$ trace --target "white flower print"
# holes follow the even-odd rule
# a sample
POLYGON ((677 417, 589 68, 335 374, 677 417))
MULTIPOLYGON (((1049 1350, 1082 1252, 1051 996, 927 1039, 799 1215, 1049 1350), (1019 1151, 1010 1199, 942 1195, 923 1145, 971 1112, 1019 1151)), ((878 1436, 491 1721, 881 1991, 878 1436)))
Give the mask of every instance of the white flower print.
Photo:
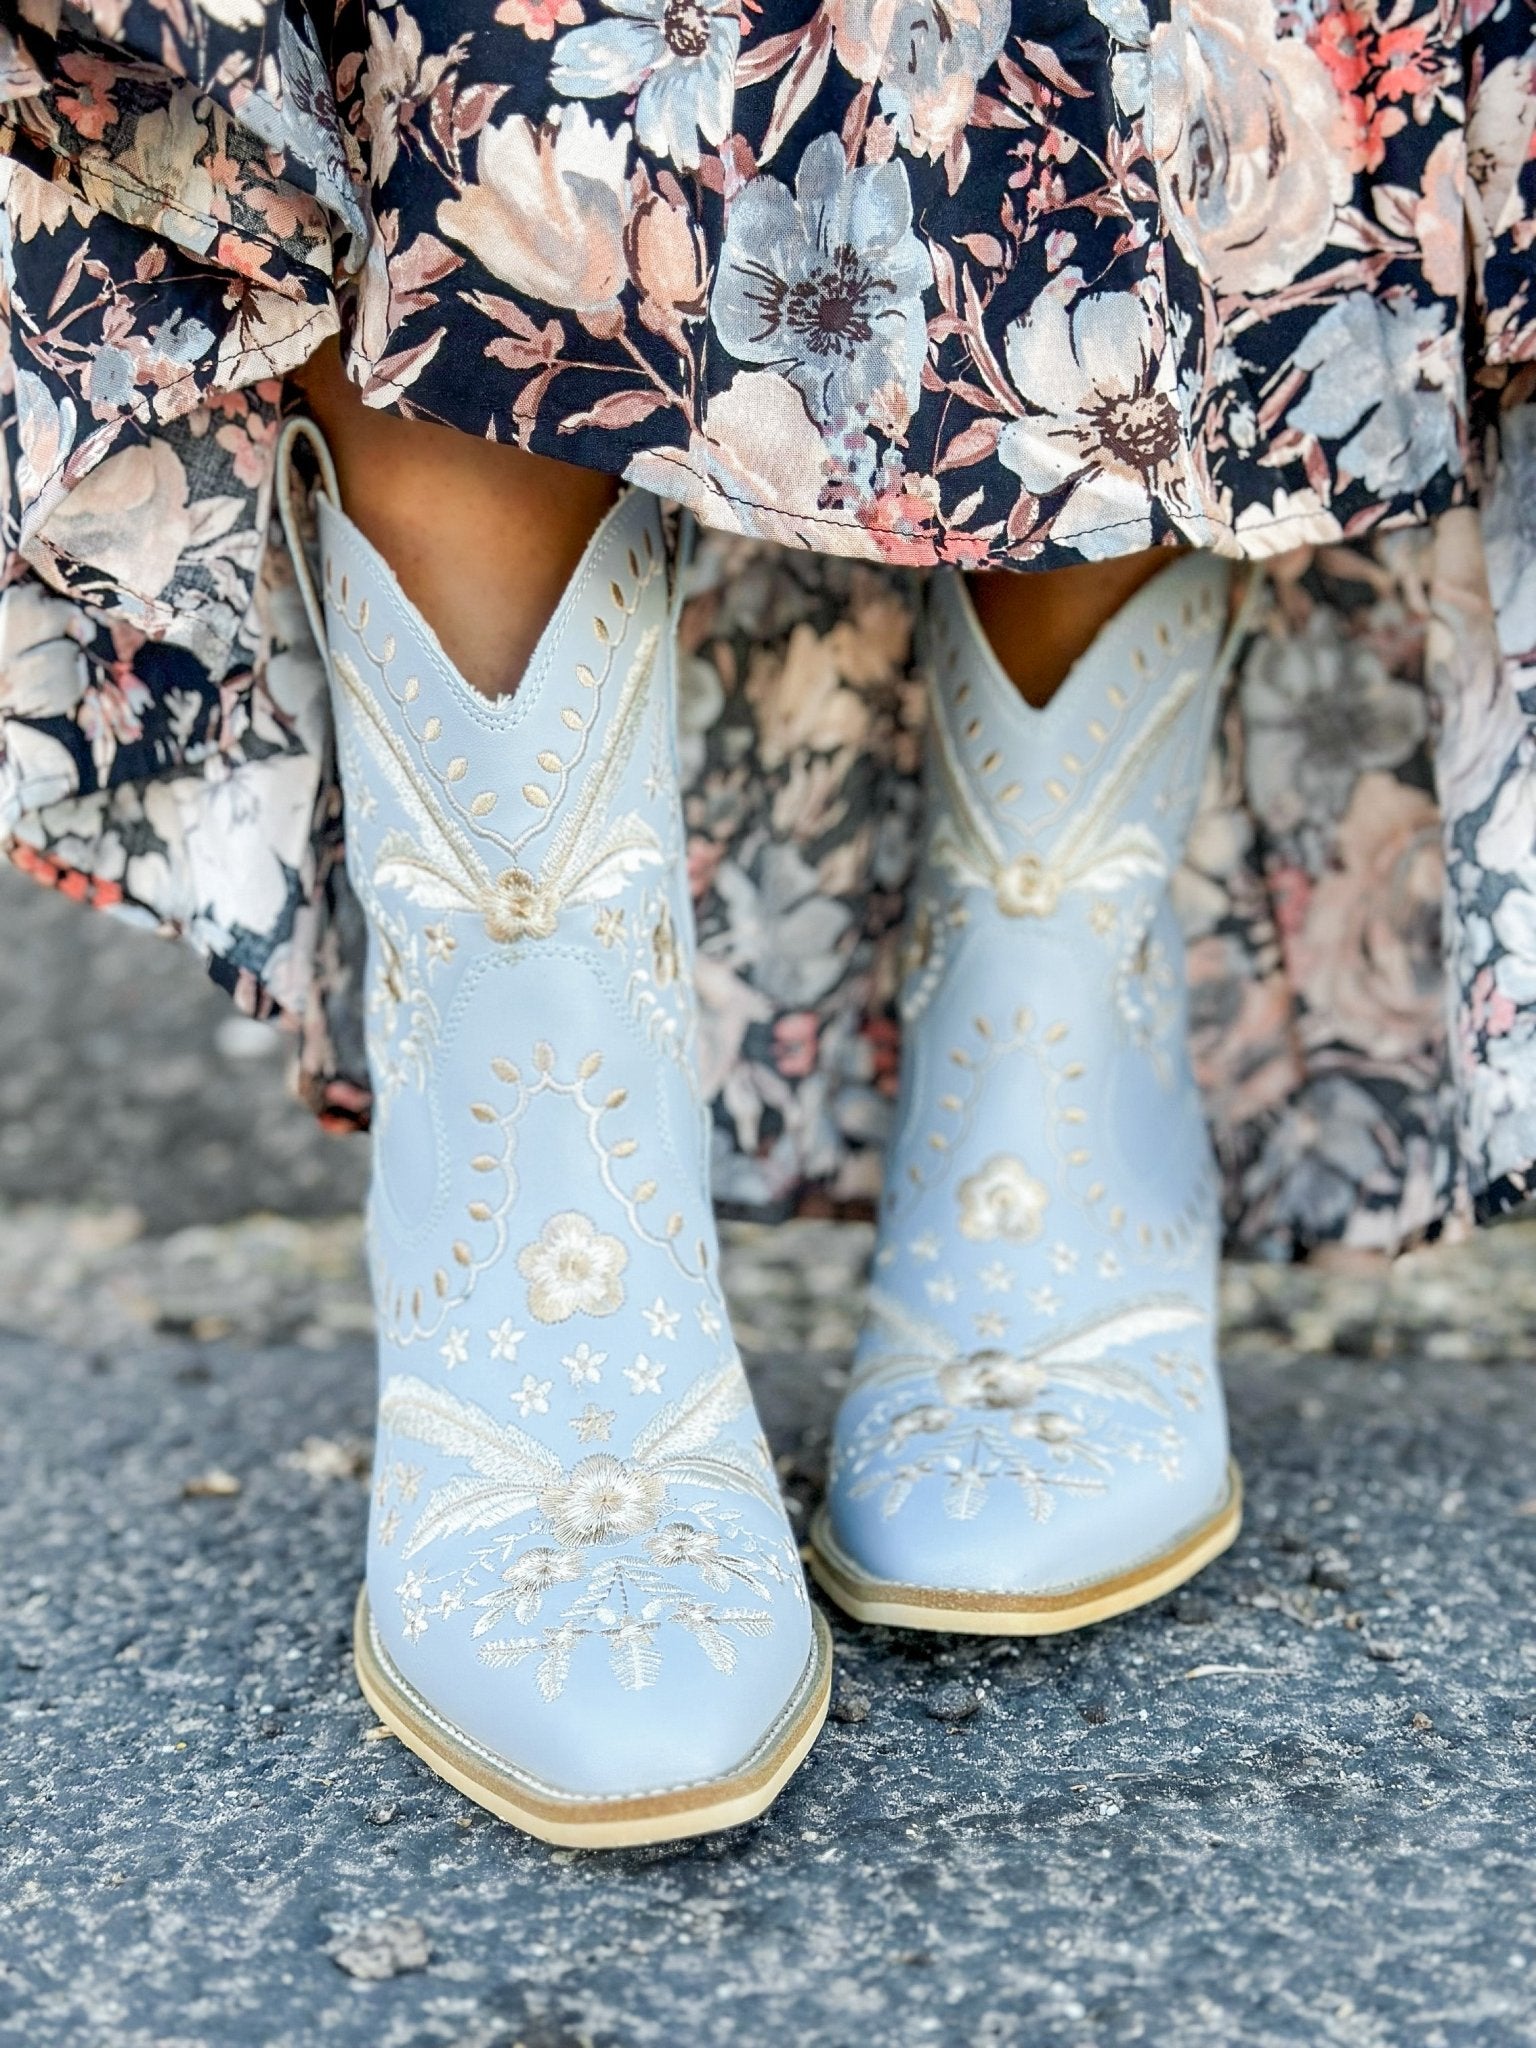
POLYGON ((549 1396, 552 1389, 552 1382, 548 1380, 540 1381, 531 1374, 525 1376, 520 1386, 511 1397, 518 1408, 520 1415, 525 1419, 532 1414, 547 1414, 549 1410, 549 1396))
POLYGON ((946 1272, 928 1280, 925 1284, 925 1289, 929 1299, 937 1304, 953 1304, 958 1298, 958 1287, 953 1275, 946 1272))
POLYGON ((711 1339, 720 1333, 723 1326, 720 1316, 712 1303, 705 1301, 696 1306, 695 1314, 702 1334, 711 1339))
POLYGON ((1043 1285, 1027 1292, 1025 1297, 1030 1307, 1038 1314, 1045 1316, 1053 1316, 1057 1314, 1062 1304, 1062 1297, 1048 1285, 1043 1285))
POLYGON ((1135 291, 1086 292, 1080 270, 1062 271, 1035 299, 1028 313, 1008 329, 1005 357, 1016 388, 1032 411, 1003 428, 997 456, 1036 497, 1066 492, 1050 524, 1052 538, 1093 560, 1152 546, 1152 503, 1165 499, 1182 473, 1184 428, 1176 402, 1172 353, 1158 348, 1147 306, 1135 291))
POLYGON ((641 1313, 652 1336, 675 1340, 681 1313, 669 1308, 659 1294, 654 1304, 649 1308, 642 1309, 641 1313))
POLYGON ((450 1371, 467 1363, 468 1357, 469 1332, 461 1327, 454 1327, 449 1329, 438 1351, 446 1369, 450 1371))
POLYGON ((972 1318, 975 1331, 978 1338, 1000 1341, 1006 1335, 1007 1318, 996 1310, 988 1310, 975 1313, 972 1318))
POLYGON ((1053 1270, 1060 1275, 1069 1274, 1076 1270, 1079 1262, 1079 1255, 1076 1249, 1062 1242, 1058 1242, 1050 1248, 1048 1255, 1053 1270))
POLYGON ((700 162, 700 139, 717 146, 727 135, 731 118, 734 67, 741 35, 737 0, 608 0, 612 18, 578 28, 563 36, 557 46, 549 79, 556 92, 579 98, 634 97, 633 114, 636 138, 642 147, 692 171, 700 162))
POLYGON ((728 215, 711 307, 715 333, 733 358, 779 369, 797 390, 818 426, 864 425, 878 395, 883 413, 903 427, 917 404, 927 339, 922 300, 932 281, 932 259, 912 230, 912 204, 907 172, 899 160, 849 171, 840 140, 830 133, 813 141, 802 155, 794 194, 771 175, 758 175, 739 193, 728 215))
POLYGON ((1040 1234, 1049 1197, 1046 1186, 1026 1169, 1022 1161, 1013 1155, 998 1154, 960 1182, 957 1193, 960 1212, 958 1228, 963 1236, 977 1243, 1001 1238, 1020 1245, 1033 1242, 1040 1234))
POLYGON ((509 1316, 487 1331, 492 1360, 515 1363, 518 1346, 527 1333, 515 1327, 509 1316))
POLYGON ((660 1393, 662 1376, 666 1370, 664 1364, 653 1361, 641 1352, 630 1366, 624 1368, 624 1376, 636 1396, 660 1393))
POLYGON ((1010 1267, 1000 1260, 996 1260, 981 1269, 978 1276, 984 1291, 996 1293, 1008 1293, 1012 1291, 1014 1276, 1010 1267))
POLYGON ((606 1352, 593 1350, 587 1342, 583 1341, 574 1347, 573 1351, 563 1355, 561 1361, 573 1388, 586 1384, 594 1384, 601 1380, 601 1369, 608 1356, 606 1352))
POLYGON ((599 1232, 589 1218, 577 1211, 563 1211, 547 1220, 538 1238, 518 1253, 517 1268, 528 1284, 528 1310, 542 1323, 564 1322, 577 1313, 601 1317, 618 1311, 625 1297, 621 1277, 628 1263, 629 1252, 618 1238, 599 1232))

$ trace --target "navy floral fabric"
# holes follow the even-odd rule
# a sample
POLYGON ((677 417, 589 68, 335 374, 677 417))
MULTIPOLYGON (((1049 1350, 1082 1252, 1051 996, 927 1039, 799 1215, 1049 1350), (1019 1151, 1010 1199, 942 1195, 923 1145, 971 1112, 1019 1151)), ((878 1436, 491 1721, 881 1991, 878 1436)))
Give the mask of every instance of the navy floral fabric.
POLYGON ((723 1201, 760 1215, 871 1196, 896 1055, 888 992, 914 815, 921 689, 910 646, 921 571, 937 563, 1049 568, 1172 541, 1263 561, 1271 596, 1240 667, 1184 885, 1201 1057, 1236 1245, 1281 1255, 1328 1243, 1387 1250, 1523 1200, 1536 1155, 1536 239, 1536 8, 1531 0, 931 0, 377 0, 4 0, 0 12, 5 570, 0 596, 0 840, 38 879, 193 942, 244 1007, 292 1023, 310 1096, 335 1121, 364 1121, 368 1095, 352 1008, 357 941, 323 682, 272 517, 272 448, 298 366, 333 332, 368 402, 616 472, 693 510, 708 528, 686 617, 691 831, 723 1201))

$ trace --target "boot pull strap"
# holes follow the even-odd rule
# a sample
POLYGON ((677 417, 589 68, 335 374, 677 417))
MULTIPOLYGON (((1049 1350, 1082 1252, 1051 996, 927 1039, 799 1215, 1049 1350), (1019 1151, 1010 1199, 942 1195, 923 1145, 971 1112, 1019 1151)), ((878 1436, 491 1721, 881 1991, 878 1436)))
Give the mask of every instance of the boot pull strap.
POLYGON ((319 426, 307 416, 297 414, 283 423, 277 443, 275 481, 279 516, 311 630, 322 659, 328 663, 329 655, 323 604, 315 579, 307 547, 295 510, 296 469, 293 457, 299 440, 308 442, 319 469, 318 487, 336 509, 340 510, 340 495, 333 458, 319 426))

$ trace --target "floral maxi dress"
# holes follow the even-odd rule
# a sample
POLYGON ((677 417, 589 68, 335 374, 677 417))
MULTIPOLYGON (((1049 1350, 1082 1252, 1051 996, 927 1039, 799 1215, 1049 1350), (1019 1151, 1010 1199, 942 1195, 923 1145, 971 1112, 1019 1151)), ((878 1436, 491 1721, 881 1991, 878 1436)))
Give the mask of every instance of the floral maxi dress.
POLYGON ((347 888, 323 675, 273 513, 273 443, 301 363, 334 332, 367 402, 620 474, 691 510, 704 527, 682 619, 686 801, 720 1202, 756 1216, 869 1202, 897 1066, 894 960, 917 817, 922 691, 911 631, 927 567, 1044 569, 1172 542, 1262 562, 1265 597, 1235 673, 1180 889, 1199 1067, 1224 1172, 1230 1244, 1271 1257, 1332 1245, 1386 1252, 1519 1206, 1536 1171, 1536 0, 335 0, 5 0, 0 10, 0 170, 5 198, 4 581, 0 596, 0 843, 40 881, 192 942, 243 1007, 293 1026, 307 1095, 333 1123, 366 1120, 356 905, 347 888))

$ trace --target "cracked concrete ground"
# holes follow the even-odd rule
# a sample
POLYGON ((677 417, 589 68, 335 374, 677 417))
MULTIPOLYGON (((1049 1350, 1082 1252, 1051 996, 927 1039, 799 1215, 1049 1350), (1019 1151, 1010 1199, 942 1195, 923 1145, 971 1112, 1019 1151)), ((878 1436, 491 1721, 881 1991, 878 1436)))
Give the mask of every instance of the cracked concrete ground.
MULTIPOLYGON (((232 1016, 185 957, 0 878, 0 2038, 39 2048, 628 2048, 628 2044, 1112 2044, 1484 2048, 1536 2041, 1536 1633, 1536 1236, 1521 1227, 1369 1277, 1244 1270, 1228 1276, 1226 1360, 1250 1518, 1239 1546, 1179 1596, 1085 1635, 1036 1644, 913 1637, 839 1624, 834 1714, 809 1763, 763 1821, 695 1846, 602 1855, 548 1852, 488 1820, 378 1733, 352 1682, 346 1643, 364 1522, 372 1373, 355 1214, 365 1147, 323 1138, 282 1097, 277 1049, 232 1016)), ((845 1363, 868 1235, 817 1228, 732 1233, 732 1298, 787 1490, 804 1518, 845 1363)))

